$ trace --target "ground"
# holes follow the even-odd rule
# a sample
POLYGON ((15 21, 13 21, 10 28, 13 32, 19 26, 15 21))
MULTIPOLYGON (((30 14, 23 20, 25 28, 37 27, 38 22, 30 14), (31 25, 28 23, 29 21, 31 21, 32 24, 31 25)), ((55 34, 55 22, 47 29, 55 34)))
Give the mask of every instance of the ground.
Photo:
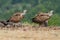
POLYGON ((3 28, 1 29, 0 27, 0 40, 60 40, 60 28, 58 27, 44 27, 36 28, 32 27, 34 28, 30 27, 21 27, 23 28, 20 27, 18 28, 3 28))

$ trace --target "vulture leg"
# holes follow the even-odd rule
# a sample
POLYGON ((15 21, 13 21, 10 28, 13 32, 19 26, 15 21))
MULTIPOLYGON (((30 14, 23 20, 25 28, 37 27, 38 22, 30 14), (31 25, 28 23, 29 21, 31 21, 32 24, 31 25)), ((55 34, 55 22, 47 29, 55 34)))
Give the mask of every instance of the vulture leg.
POLYGON ((39 27, 47 27, 48 25, 48 20, 39 24, 39 27))
POLYGON ((48 20, 44 22, 45 27, 49 26, 48 25, 48 20))
POLYGON ((44 25, 45 27, 44 22, 43 22, 39 24, 39 27, 44 27, 44 25))

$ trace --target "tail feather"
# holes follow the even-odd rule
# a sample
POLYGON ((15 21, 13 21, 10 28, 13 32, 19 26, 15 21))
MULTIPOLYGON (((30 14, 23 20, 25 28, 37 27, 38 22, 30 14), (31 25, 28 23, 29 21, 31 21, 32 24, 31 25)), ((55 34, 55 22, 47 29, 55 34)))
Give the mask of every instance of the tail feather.
POLYGON ((8 25, 8 22, 4 21, 0 21, 2 23, 5 25, 8 25))
POLYGON ((9 20, 5 21, 8 22, 9 22, 9 20))

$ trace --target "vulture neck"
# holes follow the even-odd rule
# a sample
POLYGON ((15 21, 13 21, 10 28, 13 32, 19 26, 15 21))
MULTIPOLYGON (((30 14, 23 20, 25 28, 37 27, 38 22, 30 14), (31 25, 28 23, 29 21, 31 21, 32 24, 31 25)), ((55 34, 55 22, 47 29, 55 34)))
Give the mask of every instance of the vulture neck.
POLYGON ((52 10, 48 13, 50 17, 51 16, 53 15, 53 10, 52 10))
POLYGON ((21 16, 25 15, 27 11, 25 9, 22 14, 21 12, 21 16))

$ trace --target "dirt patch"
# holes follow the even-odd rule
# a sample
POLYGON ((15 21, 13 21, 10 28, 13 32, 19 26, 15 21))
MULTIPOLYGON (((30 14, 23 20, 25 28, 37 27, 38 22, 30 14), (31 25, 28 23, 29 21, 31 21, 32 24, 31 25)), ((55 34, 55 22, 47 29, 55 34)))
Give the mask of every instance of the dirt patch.
POLYGON ((60 27, 44 27, 36 28, 32 27, 34 28, 30 27, 21 27, 23 28, 20 27, 18 28, 4 28, 0 29, 0 40, 60 40, 60 27))

